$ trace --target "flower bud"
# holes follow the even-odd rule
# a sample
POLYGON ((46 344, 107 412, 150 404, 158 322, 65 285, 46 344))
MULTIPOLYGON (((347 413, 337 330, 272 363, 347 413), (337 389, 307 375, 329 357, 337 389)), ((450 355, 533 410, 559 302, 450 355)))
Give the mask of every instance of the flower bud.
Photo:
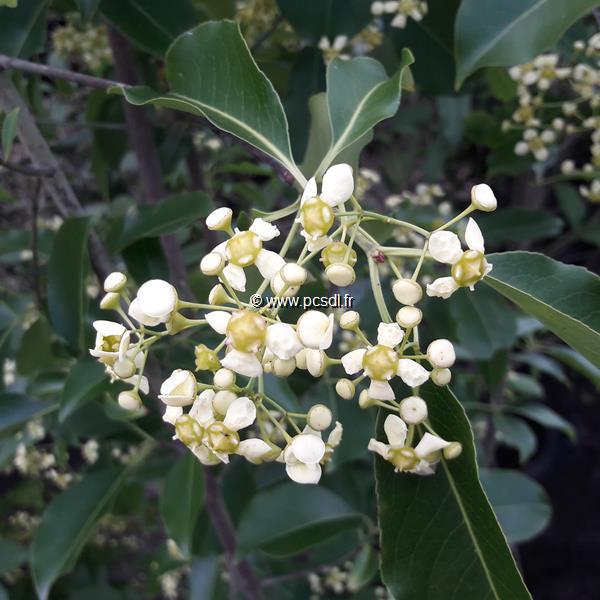
POLYGON ((270 286, 274 294, 280 297, 291 297, 295 295, 298 291, 298 286, 289 287, 287 283, 283 279, 281 274, 278 273, 271 279, 270 286))
POLYGON ((407 278, 397 280, 393 285, 392 290, 397 301, 406 305, 413 305, 420 301, 423 294, 421 286, 417 282, 407 278))
POLYGON ((273 371, 277 376, 282 377, 287 377, 293 373, 296 367, 296 362, 294 358, 288 359, 286 360, 278 358, 273 359, 273 371))
POLYGON ((100 302, 100 308, 103 310, 117 310, 120 305, 120 294, 112 292, 109 292, 104 295, 100 302))
POLYGON ((345 330, 355 330, 359 326, 360 320, 360 314, 356 311, 345 311, 341 316, 339 320, 340 327, 345 330))
POLYGON ((359 408, 366 409, 376 405, 376 400, 368 396, 368 392, 366 389, 361 391, 358 401, 359 403, 359 408))
POLYGON ((215 371, 220 368, 220 362, 217 353, 203 344, 198 344, 194 349, 196 370, 206 370, 215 371))
POLYGON ((141 399, 138 393, 134 390, 127 390, 119 393, 118 400, 119 406, 125 410, 131 411, 139 409, 141 407, 142 403, 141 399))
POLYGON ((410 396, 403 399, 400 403, 399 410, 400 416, 407 424, 420 424, 427 418, 428 412, 427 406, 424 400, 418 396, 410 396))
POLYGON ((396 320, 399 325, 407 329, 412 328, 418 326, 422 319, 422 311, 414 306, 404 306, 398 310, 396 316, 396 320))
POLYGON ((209 276, 213 276, 217 275, 221 272, 225 265, 225 259, 223 255, 219 253, 215 252, 211 252, 203 257, 200 263, 200 268, 203 274, 209 276))
POLYGON ((133 361, 127 358, 122 359, 117 359, 114 363, 112 367, 113 371, 118 377, 122 379, 126 379, 133 376, 136 371, 136 367, 133 361))
POLYGON ((296 356, 295 357, 297 369, 306 370, 307 368, 307 354, 308 350, 305 348, 301 350, 300 350, 296 356))
POLYGON ((319 377, 323 375, 327 366, 326 355, 324 351, 320 350, 310 350, 306 355, 306 364, 308 372, 314 377, 319 377))
POLYGON ((305 268, 296 263, 288 263, 280 270, 280 276, 284 283, 292 287, 298 287, 305 283, 307 278, 308 274, 305 268))
POLYGON ((434 384, 438 386, 444 386, 449 384, 451 380, 451 373, 450 369, 446 368, 435 368, 430 372, 430 377, 434 384))
POLYGON ((350 265, 343 263, 335 263, 330 265, 326 268, 325 275, 330 282, 338 287, 346 287, 354 283, 356 276, 354 270, 350 265))
POLYGON ((427 357, 432 366, 442 368, 450 368, 454 363, 456 358, 454 348, 451 342, 446 339, 437 339, 430 343, 427 349, 427 357))
POLYGON ((443 457, 449 460, 459 457, 462 452, 462 445, 458 442, 451 442, 449 446, 445 447, 443 450, 443 457))
POLYGON ((335 388, 336 392, 339 396, 345 400, 350 400, 354 397, 355 393, 355 387, 354 383, 350 380, 346 378, 342 378, 337 381, 335 388))
POLYGON ((172 406, 185 406, 193 403, 196 396, 196 392, 197 382, 192 372, 187 370, 177 369, 172 372, 171 376, 162 383, 160 390, 159 398, 166 404, 172 406))
POLYGON ((231 370, 224 368, 220 368, 214 375, 213 379, 214 385, 220 388, 227 388, 231 387, 235 384, 236 378, 235 373, 231 370))
POLYGON ((323 431, 331 425, 332 419, 332 414, 329 408, 322 404, 317 404, 310 408, 307 417, 307 424, 313 429, 317 431, 323 431))
POLYGON ((208 296, 208 300, 210 304, 219 306, 227 304, 235 304, 235 301, 227 293, 225 289, 222 284, 217 284, 210 291, 208 296))
POLYGON ((479 184, 472 187, 471 192, 471 202, 473 206, 479 210, 486 212, 494 211, 497 207, 497 200, 490 186, 486 184, 479 184))
POLYGON ((111 272, 106 278, 104 282, 104 291, 108 293, 112 292, 115 293, 120 293, 124 288, 127 282, 127 278, 124 273, 118 272, 111 272))
POLYGON ((237 395, 229 390, 219 390, 213 398, 213 404, 214 408, 218 413, 222 415, 226 415, 228 409, 234 400, 235 401, 237 399, 237 395))
POLYGON ((226 231, 230 230, 232 217, 233 213, 231 209, 227 207, 220 207, 210 213, 206 219, 206 225, 208 229, 226 231))

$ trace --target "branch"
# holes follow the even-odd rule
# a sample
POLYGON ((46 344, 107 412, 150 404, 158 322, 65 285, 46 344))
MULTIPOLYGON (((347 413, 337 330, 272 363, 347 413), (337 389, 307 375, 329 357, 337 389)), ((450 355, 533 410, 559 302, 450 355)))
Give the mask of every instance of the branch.
POLYGON ((44 76, 54 79, 60 79, 76 83, 98 89, 107 89, 114 86, 124 86, 119 82, 82 74, 20 59, 11 57, 4 54, 0 54, 0 69, 15 69, 21 71, 44 76))
POLYGON ((37 177, 47 177, 53 175, 55 172, 53 168, 44 166, 34 167, 19 165, 5 161, 0 157, 0 166, 23 175, 37 177))

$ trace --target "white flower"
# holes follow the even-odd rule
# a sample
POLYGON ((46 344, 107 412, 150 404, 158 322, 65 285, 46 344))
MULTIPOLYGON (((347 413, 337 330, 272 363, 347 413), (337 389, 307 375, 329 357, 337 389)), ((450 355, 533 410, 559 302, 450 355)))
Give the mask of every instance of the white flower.
POLYGON ((241 455, 249 461, 255 464, 260 464, 266 455, 272 452, 272 447, 263 440, 259 438, 250 438, 241 441, 236 451, 236 454, 241 455))
POLYGON ((381 322, 378 327, 378 338, 377 336, 378 343, 389 347, 393 348, 402 341, 404 334, 398 323, 385 323, 381 322))
POLYGON ((227 353, 221 362, 222 366, 247 377, 259 377, 263 372, 261 364, 257 357, 252 353, 242 352, 231 348, 227 353))
POLYGON ((333 339, 334 318, 332 314, 327 315, 318 311, 311 310, 303 314, 297 322, 297 334, 300 341, 306 348, 324 350, 330 347, 333 339))
POLYGON ((256 419, 256 406, 248 397, 239 397, 231 403, 227 411, 223 422, 227 428, 236 431, 250 426, 256 419))
POLYGON ((93 322, 93 326, 96 331, 96 336, 94 348, 89 350, 90 354, 96 358, 100 358, 102 362, 115 362, 119 357, 123 357, 129 346, 129 333, 122 324, 105 320, 98 320, 93 322))
POLYGON ((426 292, 429 297, 439 297, 445 299, 449 298, 459 287, 453 277, 449 276, 446 277, 438 278, 431 283, 427 285, 426 292))
POLYGON ((158 319, 160 323, 165 323, 170 319, 171 315, 177 308, 178 300, 177 291, 172 285, 165 281, 159 279, 155 279, 145 282, 139 289, 136 298, 140 309, 142 313, 152 318, 158 319))
POLYGON ((138 299, 134 298, 130 304, 128 310, 128 314, 135 320, 139 323, 146 326, 152 327, 160 324, 161 322, 159 318, 152 317, 144 313, 141 309, 138 299))
POLYGON ((306 484, 315 484, 319 482, 322 471, 320 463, 325 454, 326 448, 321 436, 307 427, 304 432, 295 436, 283 452, 281 456, 282 460, 286 463, 286 471, 289 477, 297 483, 306 484))
POLYGON ((408 387, 417 387, 426 382, 429 378, 429 372, 417 362, 411 359, 399 359, 397 374, 408 387))
POLYGON ((286 360, 293 358, 303 347, 298 336, 292 326, 286 323, 278 323, 268 326, 267 331, 266 344, 268 349, 276 356, 281 359, 286 360))
POLYGON ((490 186, 486 184, 479 184, 474 186, 471 191, 471 200, 473 205, 480 210, 487 212, 494 211, 497 207, 497 200, 490 186))
POLYGON ((196 395, 196 388, 197 382, 192 372, 187 370, 177 369, 172 372, 170 377, 161 384, 159 397, 164 403, 170 406, 184 406, 192 404, 196 395))

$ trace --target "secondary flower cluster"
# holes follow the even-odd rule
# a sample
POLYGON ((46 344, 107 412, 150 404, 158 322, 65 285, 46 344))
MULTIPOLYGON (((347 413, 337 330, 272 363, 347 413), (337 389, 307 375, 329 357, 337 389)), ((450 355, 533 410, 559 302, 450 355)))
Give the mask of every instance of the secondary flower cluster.
POLYGON ((449 460, 460 454, 461 445, 438 437, 429 422, 427 404, 419 390, 429 379, 437 387, 449 384, 456 353, 450 340, 434 339, 422 352, 418 336, 423 313, 417 306, 424 296, 419 278, 424 260, 450 265, 450 273, 427 284, 426 295, 447 298, 460 287, 472 288, 492 269, 485 258, 483 235, 471 217, 465 231, 466 251, 457 235, 447 229, 476 210, 494 211, 497 201, 490 187, 482 183, 472 188, 471 203, 463 212, 431 232, 410 223, 363 209, 356 197, 352 167, 343 163, 328 168, 319 184, 314 177, 307 182, 297 202, 289 208, 255 218, 246 230, 232 226, 233 213, 228 207, 217 208, 206 218, 206 227, 227 237, 204 256, 199 266, 204 275, 217 278, 205 304, 181 299, 172 284, 162 280, 147 280, 131 298, 126 275, 114 272, 105 280, 101 308, 116 311, 120 321, 95 321, 96 341, 90 353, 103 363, 110 377, 128 386, 118 395, 121 408, 138 411, 142 406, 140 394, 149 394, 149 383, 143 372, 151 345, 183 330, 202 328, 204 342, 194 345, 193 368, 176 368, 161 384, 158 397, 165 407, 163 419, 173 430, 174 439, 186 445, 204 466, 227 463, 234 454, 256 464, 273 461, 283 462, 288 476, 297 483, 317 483, 342 438, 343 428, 326 405, 317 402, 304 413, 267 391, 266 376, 288 377, 299 368, 316 378, 342 369, 347 377, 338 378, 334 388, 340 397, 350 402, 357 394, 360 408, 381 407, 391 412, 384 423, 388 443, 372 440, 368 448, 392 463, 397 470, 424 475, 431 474, 442 455, 449 460), (381 318, 373 344, 362 327, 359 312, 349 310, 337 316, 312 309, 291 320, 273 304, 257 308, 248 301, 250 293, 263 294, 269 286, 275 298, 298 294, 303 285, 319 277, 337 287, 354 284, 359 250, 366 257, 374 300, 381 318), (383 246, 363 228, 365 222, 378 220, 409 231, 419 247, 383 246), (394 321, 389 314, 380 276, 384 266, 396 276, 390 290, 399 304, 394 321), (337 327, 350 337, 350 350, 338 358, 332 351, 337 327), (247 290, 250 270, 256 270, 264 281, 257 289, 247 290), (291 217, 285 242, 275 244, 282 232, 274 222, 291 217), (411 275, 402 275, 398 263, 417 262, 411 275), (299 254, 292 261, 286 253, 299 245, 299 254), (398 392, 402 385, 410 390, 409 394, 398 392))

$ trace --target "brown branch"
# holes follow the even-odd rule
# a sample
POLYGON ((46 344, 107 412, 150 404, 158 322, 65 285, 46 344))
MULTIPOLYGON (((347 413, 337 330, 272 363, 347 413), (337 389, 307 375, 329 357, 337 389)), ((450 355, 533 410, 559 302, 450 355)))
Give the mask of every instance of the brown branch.
POLYGON ((44 166, 34 167, 22 165, 18 165, 13 163, 8 162, 0 158, 0 166, 23 175, 35 177, 47 177, 53 175, 55 172, 53 168, 44 166))
POLYGON ((118 82, 101 78, 78 73, 16 58, 0 54, 0 69, 15 69, 21 71, 44 76, 54 79, 60 79, 80 84, 85 86, 104 90, 114 86, 122 86, 123 84, 118 82))

